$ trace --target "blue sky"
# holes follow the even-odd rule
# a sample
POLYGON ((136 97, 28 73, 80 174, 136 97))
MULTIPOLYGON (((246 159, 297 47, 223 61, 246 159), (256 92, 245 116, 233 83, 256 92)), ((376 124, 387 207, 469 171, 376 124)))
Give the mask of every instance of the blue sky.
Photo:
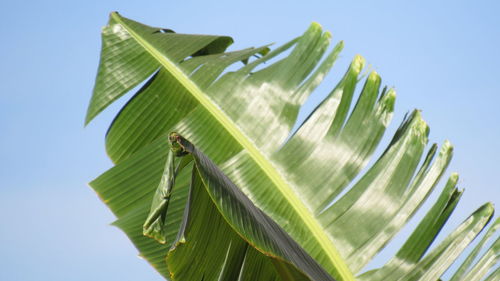
MULTIPOLYGON (((83 123, 96 72, 100 46, 100 28, 106 24, 109 12, 116 10, 125 16, 151 25, 167 27, 183 33, 201 33, 229 35, 235 39, 234 49, 273 42, 282 43, 302 33, 312 21, 318 22, 333 33, 334 41, 345 40, 345 48, 329 81, 331 86, 355 54, 362 54, 388 85, 396 88, 398 96, 391 132, 395 129, 406 112, 414 108, 421 109, 431 128, 431 141, 441 143, 448 138, 455 146, 455 157, 447 173, 457 171, 461 174, 460 187, 467 189, 457 210, 444 231, 452 230, 470 213, 487 200, 500 204, 500 191, 498 183, 500 150, 498 143, 500 136, 500 88, 499 84, 500 6, 497 1, 376 1, 212 1, 48 1, 1 1, 0 6, 0 33, 3 38, 0 45, 0 186, 0 280, 162 280, 145 262, 136 257, 136 251, 121 232, 108 224, 114 220, 111 214, 86 184, 111 166, 104 152, 104 135, 111 119, 124 100, 112 106, 85 129, 83 123)), ((382 263, 395 248, 391 247, 372 266, 382 263)), ((403 230, 403 235, 411 230, 411 225, 403 230)))

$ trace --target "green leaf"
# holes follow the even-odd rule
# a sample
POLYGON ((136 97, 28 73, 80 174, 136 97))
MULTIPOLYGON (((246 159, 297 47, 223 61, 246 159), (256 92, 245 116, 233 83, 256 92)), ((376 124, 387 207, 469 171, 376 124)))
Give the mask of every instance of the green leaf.
MULTIPOLYGON (((165 134, 186 115, 195 109, 196 102, 166 71, 160 70, 140 90, 115 119, 106 137, 107 152, 111 159, 116 163, 128 157, 139 149, 165 134)), ((211 83, 224 69, 230 65, 267 49, 267 47, 261 47, 234 52, 193 58, 181 64, 185 71, 197 70, 192 76, 198 83, 203 84, 211 83)))
POLYGON ((165 223, 167 213, 173 187, 175 183, 175 179, 177 172, 175 169, 175 158, 174 154, 171 150, 167 157, 167 162, 159 185, 153 198, 153 201, 150 212, 143 226, 143 235, 156 239, 159 242, 165 244, 167 237, 166 233, 167 231, 165 223))
POLYGON ((401 248, 391 260, 380 269, 370 271, 360 276, 359 280, 396 280, 412 271, 413 267, 419 262, 455 208, 462 194, 456 187, 459 175, 453 174, 448 181, 443 191, 440 196, 432 207, 427 213, 401 248))
POLYGON ((213 162, 186 140, 179 137, 177 141, 195 158, 195 168, 192 175, 190 196, 184 216, 184 224, 179 233, 177 241, 169 252, 167 259, 168 265, 173 279, 182 280, 262 280, 266 278, 273 280, 333 280, 314 260, 273 221, 253 204, 217 167, 213 162), (243 279, 240 275, 241 269, 252 265, 252 271, 257 272, 252 275, 252 279, 243 279), (256 255, 255 248, 261 253, 256 255), (195 264, 197 269, 192 270, 195 264), (254 266, 259 263, 259 267, 254 266))
MULTIPOLYGON (((458 269, 450 280, 452 281, 465 280, 481 280, 488 272, 491 269, 497 264, 500 259, 500 238, 497 238, 477 262, 473 265, 474 260, 476 259, 483 248, 490 238, 494 237, 495 232, 500 228, 500 218, 497 218, 480 241, 458 269)), ((500 278, 500 274, 497 273, 497 278, 500 278)))
MULTIPOLYGON (((233 122, 222 112, 218 108, 209 97, 204 95, 195 83, 188 79, 182 70, 177 67, 170 57, 165 55, 156 41, 147 40, 148 36, 140 38, 138 33, 144 32, 145 29, 135 28, 135 24, 128 24, 128 21, 121 18, 116 14, 114 14, 116 19, 128 30, 132 37, 136 38, 138 43, 144 47, 152 56, 156 58, 169 73, 173 77, 179 82, 180 86, 187 90, 203 106, 196 109, 188 115, 196 115, 195 112, 201 111, 202 114, 206 115, 206 110, 214 118, 218 127, 220 123, 224 124, 222 128, 231 132, 229 136, 223 137, 231 142, 235 142, 250 151, 249 155, 255 163, 263 166, 263 169, 259 169, 273 182, 277 185, 282 197, 287 201, 288 208, 287 212, 291 211, 295 216, 304 217, 303 220, 306 225, 305 229, 312 234, 313 240, 316 248, 323 252, 322 255, 328 256, 330 263, 339 263, 338 269, 330 265, 330 271, 338 271, 345 272, 341 274, 352 275, 338 254, 326 235, 321 229, 316 220, 312 219, 310 214, 297 197, 285 184, 284 180, 264 157, 260 151, 244 136, 244 132, 235 127, 233 122)), ((283 70, 278 74, 288 81, 294 82, 298 86, 311 70, 324 52, 330 37, 328 34, 322 35, 318 25, 311 27, 310 31, 306 35, 291 56, 293 59, 288 64, 286 69, 299 64, 307 68, 300 71, 295 71, 283 76, 283 70), (316 55, 303 57, 303 53, 311 52, 316 55), (318 52, 315 48, 322 46, 318 52), (293 76, 290 81, 288 75, 293 76)), ((178 132, 187 133, 190 135, 188 130, 183 130, 179 128, 178 132)), ((215 161, 220 160, 220 157, 212 157, 215 161)), ((229 81, 222 78, 217 81, 229 81)), ((338 53, 339 47, 334 52, 338 53)), ((295 106, 298 111, 298 104, 295 106)), ((290 125, 294 125, 291 120, 290 125)))
MULTIPOLYGON (((339 280, 354 280, 364 267, 397 233, 417 211, 436 186, 451 160, 452 146, 446 141, 439 150, 435 144, 427 150, 429 129, 419 111, 414 111, 404 120, 384 152, 371 167, 366 167, 392 117, 395 99, 394 89, 381 88, 381 78, 374 71, 366 78, 357 101, 353 102, 365 62, 361 56, 356 56, 345 74, 328 96, 299 127, 295 134, 291 135, 300 108, 309 95, 325 78, 343 47, 342 41, 328 51, 331 35, 315 23, 301 36, 269 52, 266 46, 222 53, 232 40, 226 37, 187 35, 176 37, 112 13, 103 41, 100 67, 87 121, 91 119, 114 99, 156 72, 126 105, 113 122, 106 139, 106 150, 117 166, 91 184, 120 219, 130 216, 141 206, 145 222, 147 215, 146 198, 151 202, 159 183, 166 160, 166 139, 170 132, 179 132, 204 153, 231 183, 238 187, 253 204, 284 230, 330 275, 339 280), (114 72, 126 78, 127 86, 120 86, 110 71, 106 70, 107 64, 115 66, 114 72), (144 58, 144 67, 140 69, 126 62, 139 57, 144 58), (229 66, 240 61, 247 63, 237 70, 226 71, 229 66), (139 173, 146 173, 151 182, 143 184, 139 173), (121 190, 118 185, 135 187, 121 190), (251 59, 254 54, 264 54, 256 59, 251 59)), ((425 255, 428 248, 458 202, 461 192, 457 191, 452 177, 441 197, 422 222, 422 229, 415 232, 397 255, 412 264, 410 270, 401 270, 402 264, 390 262, 379 270, 367 273, 359 278, 392 274, 411 279, 431 276, 437 279, 486 223, 491 216, 491 207, 487 206, 476 212, 463 227, 450 235, 438 250, 425 255)), ((179 211, 170 212, 171 204, 183 205, 173 198, 178 186, 188 186, 189 179, 181 173, 177 179, 167 212, 159 221, 157 232, 169 244, 168 232, 179 228, 179 211)), ((158 257, 135 236, 142 228, 142 222, 134 221, 125 231, 148 260, 155 263, 158 257)), ((217 208, 221 215, 246 240, 250 241, 251 231, 243 231, 230 221, 231 209, 217 208)), ((155 201, 150 211, 161 210, 161 201, 155 201)), ((230 204, 226 198, 220 202, 214 199, 214 204, 230 204)), ((234 216, 233 220, 242 220, 241 214, 234 216)))
POLYGON ((498 268, 484 279, 486 281, 496 281, 500 279, 500 267, 498 267, 498 268))
MULTIPOLYGON (((143 51, 141 47, 129 33, 119 22, 116 17, 111 16, 108 25, 102 29, 102 44, 101 57, 96 82, 85 122, 87 124, 99 113, 115 100, 137 85, 159 68, 160 64, 150 55, 143 51)), ((203 55, 223 52, 232 42, 232 38, 219 36, 207 36, 166 33, 164 29, 146 26, 131 20, 127 20, 127 24, 148 35, 147 39, 162 47, 168 52, 171 59, 178 63, 190 55, 203 55)))
POLYGON ((411 272, 399 280, 434 280, 440 277, 453 262, 469 243, 473 240, 489 221, 493 214, 493 208, 491 204, 487 203, 481 207, 467 219, 453 232, 447 237, 433 250, 421 260, 417 263, 411 272))
POLYGON ((147 260, 159 272, 165 277, 170 276, 165 262, 165 258, 168 250, 174 241, 181 223, 187 196, 190 176, 188 169, 178 175, 176 181, 177 188, 173 189, 172 197, 177 199, 170 202, 167 216, 165 219, 166 241, 163 245, 152 239, 143 235, 143 225, 148 216, 153 198, 161 179, 169 149, 167 138, 158 140, 142 150, 140 154, 136 154, 108 171, 90 183, 90 185, 118 218, 113 224, 124 231, 138 249, 141 256, 147 260))

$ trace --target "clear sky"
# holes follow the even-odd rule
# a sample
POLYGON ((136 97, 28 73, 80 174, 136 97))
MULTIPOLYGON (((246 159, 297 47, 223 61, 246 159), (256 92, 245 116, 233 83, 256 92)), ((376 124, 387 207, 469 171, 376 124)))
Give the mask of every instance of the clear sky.
MULTIPOLYGON (((461 175, 460 186, 467 190, 445 232, 455 227, 470 213, 487 200, 500 205, 500 191, 497 177, 500 173, 500 109, 500 51, 500 5, 498 1, 262 1, 165 1, 61 1, 0 1, 0 180, 0 280, 61 280, 161 280, 160 276, 145 262, 136 257, 136 251, 121 231, 108 225, 114 218, 86 183, 112 166, 104 152, 104 136, 107 127, 123 100, 108 109, 85 129, 83 123, 97 68, 100 46, 100 28, 106 24, 109 12, 116 10, 125 16, 151 25, 167 27, 182 33, 200 33, 231 35, 236 41, 234 48, 260 45, 272 42, 282 43, 302 33, 312 21, 318 22, 333 33, 334 41, 345 40, 345 49, 329 81, 331 86, 355 54, 362 54, 388 85, 396 88, 398 95, 395 115, 388 136, 392 133, 406 112, 414 108, 421 109, 431 128, 431 141, 441 143, 448 138, 455 146, 455 158, 447 172, 456 171, 461 175)), ((395 250, 392 246, 372 266, 380 264, 395 250)), ((403 231, 403 235, 411 231, 411 226, 403 231)))

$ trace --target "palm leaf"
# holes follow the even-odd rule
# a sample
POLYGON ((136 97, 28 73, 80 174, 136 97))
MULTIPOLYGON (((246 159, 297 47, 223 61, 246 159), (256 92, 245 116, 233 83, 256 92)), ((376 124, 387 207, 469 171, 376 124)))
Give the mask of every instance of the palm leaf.
MULTIPOLYGON (((359 56, 355 57, 348 70, 326 99, 317 107, 290 138, 301 105, 328 73, 342 48, 342 41, 327 54, 331 35, 315 23, 301 36, 268 53, 267 46, 230 52, 223 52, 233 40, 228 37, 174 34, 143 25, 112 13, 109 24, 103 31, 103 46, 99 70, 87 117, 87 123, 113 101, 154 73, 114 120, 105 140, 109 156, 118 165, 91 183, 118 218, 117 224, 129 235, 141 253, 166 277, 168 269, 162 260, 171 244, 168 239, 180 226, 181 208, 186 202, 186 190, 170 203, 165 220, 166 246, 139 235, 148 214, 150 204, 161 177, 168 149, 167 134, 173 131, 178 132, 195 145, 260 209, 282 228, 333 277, 339 280, 352 280, 373 257, 386 245, 416 212, 435 187, 451 159, 452 146, 446 141, 439 150, 433 144, 425 154, 429 130, 418 111, 412 112, 403 122, 384 152, 356 183, 352 183, 369 161, 391 119, 395 97, 393 89, 380 89, 381 79, 375 71, 369 74, 351 111, 351 106, 365 60, 359 56), (248 63, 236 71, 223 72, 238 60, 248 63), (337 197, 352 185, 346 194, 337 197), (249 59, 260 53, 258 59, 249 59)), ((403 279, 433 278, 441 276, 455 258, 486 225, 494 212, 490 205, 483 206, 434 250, 424 255, 458 201, 460 193, 455 189, 457 176, 453 175, 439 200, 397 255, 412 265, 403 267, 393 260, 380 269, 359 276, 372 281, 392 273, 403 279)), ((178 175, 175 187, 189 185, 189 176, 178 175)), ((228 217, 227 211, 218 208, 224 218, 228 217)))

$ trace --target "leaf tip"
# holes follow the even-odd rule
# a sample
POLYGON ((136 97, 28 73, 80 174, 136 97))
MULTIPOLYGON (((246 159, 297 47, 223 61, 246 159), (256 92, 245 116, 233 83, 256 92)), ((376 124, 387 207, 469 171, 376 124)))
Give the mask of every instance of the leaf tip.
POLYGON ((333 37, 331 32, 330 31, 326 31, 323 36, 328 40, 331 40, 332 36, 333 37))
POLYGON ((443 148, 452 149, 453 149, 453 145, 450 141, 446 139, 443 144, 443 148))
POLYGON ((112 11, 111 13, 110 11, 109 18, 112 19, 118 17, 120 17, 120 14, 116 11, 112 11))
POLYGON ((92 121, 93 117, 94 116, 91 116, 88 112, 86 118, 85 116, 84 124, 84 128, 92 121))
POLYGON ((352 62, 352 66, 355 71, 359 73, 364 67, 366 62, 363 56, 356 54, 352 62))
POLYGON ((371 71, 368 77, 368 80, 373 81, 371 82, 379 83, 381 79, 380 75, 375 71, 373 71, 375 70, 371 71))
POLYGON ((423 118, 421 112, 422 111, 418 109, 414 109, 411 114, 409 118, 407 119, 406 123, 408 127, 410 136, 416 141, 426 144, 428 140, 428 136, 430 131, 429 127, 427 123, 423 118))
POLYGON ((380 106, 380 112, 383 114, 387 115, 384 121, 385 127, 389 124, 392 112, 394 111, 396 98, 396 94, 395 89, 391 88, 380 97, 380 102, 379 100, 380 106))
POLYGON ((344 40, 340 40, 338 43, 339 48, 342 49, 343 49, 345 44, 344 40))
POLYGON ((321 30, 322 28, 321 24, 317 22, 313 21, 310 26, 311 29, 321 30))
POLYGON ((448 140, 445 140, 442 146, 440 151, 440 155, 444 155, 452 157, 451 156, 453 155, 454 147, 452 143, 448 140))
POLYGON ((394 99, 396 96, 396 90, 394 88, 390 88, 387 93, 387 96, 392 96, 394 99))
POLYGON ((491 202, 487 202, 484 206, 485 210, 485 212, 488 214, 492 215, 494 212, 494 207, 495 209, 494 203, 490 201, 491 202))

